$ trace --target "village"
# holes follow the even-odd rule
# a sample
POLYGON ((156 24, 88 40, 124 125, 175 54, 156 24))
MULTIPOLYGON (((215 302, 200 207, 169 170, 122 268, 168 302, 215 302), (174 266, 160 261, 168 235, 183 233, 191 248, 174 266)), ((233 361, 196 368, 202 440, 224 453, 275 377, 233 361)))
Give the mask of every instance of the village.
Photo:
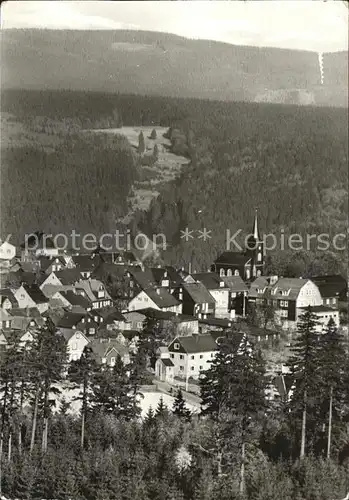
POLYGON ((0 347, 3 352, 15 344, 22 348, 30 344, 39 330, 50 318, 56 329, 56 334, 65 339, 69 362, 79 360, 87 346, 97 364, 113 367, 119 356, 126 367, 134 354, 147 324, 160 333, 155 359, 146 359, 147 369, 153 379, 149 387, 144 387, 145 392, 154 391, 164 395, 172 395, 181 387, 188 404, 200 410, 199 378, 208 369, 218 350, 219 340, 229 332, 236 337, 237 350, 243 336, 269 354, 267 372, 273 380, 268 397, 272 399, 288 396, 283 393, 287 376, 287 353, 296 332, 299 318, 309 309, 317 318, 317 334, 322 335, 331 319, 339 330, 347 336, 346 318, 340 311, 340 305, 347 301, 347 282, 341 275, 319 276, 310 279, 264 276, 265 255, 256 212, 248 247, 244 252, 222 252, 207 272, 192 272, 170 266, 146 267, 135 251, 108 252, 99 247, 88 253, 76 253, 58 250, 51 239, 40 233, 34 248, 27 244, 19 248, 5 241, 0 247, 1 277, 1 316, 0 347))

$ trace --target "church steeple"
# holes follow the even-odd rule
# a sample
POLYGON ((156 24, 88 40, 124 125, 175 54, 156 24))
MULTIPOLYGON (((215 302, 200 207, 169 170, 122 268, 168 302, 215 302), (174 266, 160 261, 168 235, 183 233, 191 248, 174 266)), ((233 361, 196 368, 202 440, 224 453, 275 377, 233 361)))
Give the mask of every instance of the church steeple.
POLYGON ((255 212, 255 214, 253 228, 252 234, 256 241, 260 241, 260 239, 258 227, 258 210, 256 207, 255 212))
POLYGON ((255 209, 254 219, 252 232, 248 238, 247 242, 247 246, 246 250, 247 254, 251 256, 251 276, 258 276, 263 274, 264 266, 264 245, 263 241, 260 236, 259 232, 258 217, 258 211, 259 210, 255 209))

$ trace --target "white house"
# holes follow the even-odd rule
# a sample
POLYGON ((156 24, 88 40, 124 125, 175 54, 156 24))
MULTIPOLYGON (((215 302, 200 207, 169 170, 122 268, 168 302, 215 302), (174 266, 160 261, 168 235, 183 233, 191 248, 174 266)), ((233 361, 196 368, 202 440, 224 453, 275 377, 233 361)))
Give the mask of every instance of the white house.
POLYGON ((296 329, 300 316, 304 314, 309 305, 313 313, 317 315, 319 322, 318 331, 322 331, 324 323, 327 324, 331 316, 339 327, 339 312, 331 308, 330 312, 326 306, 323 306, 323 300, 318 286, 309 279, 295 278, 280 278, 275 284, 268 289, 268 294, 266 300, 270 301, 274 308, 276 317, 279 321, 284 329, 296 329))
POLYGON ((5 240, 4 242, 0 244, 0 260, 7 261, 11 261, 15 258, 16 254, 16 247, 5 240))
POLYGON ((165 288, 156 287, 158 288, 151 288, 141 291, 129 302, 128 307, 129 311, 135 311, 143 309, 150 308, 177 313, 182 313, 182 306, 181 302, 168 292, 169 291, 165 288))
POLYGON ((67 343, 68 362, 79 360, 81 356, 84 349, 89 342, 89 341, 86 337, 81 331, 73 329, 63 328, 59 328, 59 332, 65 339, 67 343))
POLYGON ((43 293, 40 289, 38 285, 34 284, 32 285, 22 284, 18 290, 14 294, 15 297, 19 305, 19 308, 23 309, 36 307, 41 314, 47 310, 49 306, 49 300, 43 293))
POLYGON ((177 337, 169 345, 168 350, 170 354, 170 358, 174 365, 174 376, 178 376, 185 379, 191 377, 195 379, 199 378, 201 372, 210 368, 211 363, 215 356, 219 346, 211 335, 195 335, 177 337))
POLYGON ((174 378, 174 364, 170 357, 170 353, 167 347, 160 347, 158 350, 158 357, 155 364, 155 374, 161 381, 173 384, 174 378))
POLYGON ((201 282, 206 288, 212 296, 215 301, 215 317, 220 318, 229 318, 230 315, 229 310, 229 303, 230 291, 229 287, 225 283, 224 279, 215 273, 211 272, 205 273, 191 274, 195 281, 201 282))

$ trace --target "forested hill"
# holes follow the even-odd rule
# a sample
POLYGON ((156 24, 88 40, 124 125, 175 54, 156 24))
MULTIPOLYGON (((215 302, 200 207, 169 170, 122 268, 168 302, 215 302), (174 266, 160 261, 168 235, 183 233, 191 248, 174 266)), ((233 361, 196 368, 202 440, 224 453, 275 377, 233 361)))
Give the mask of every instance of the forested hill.
MULTIPOLYGON (((278 238, 278 250, 282 249, 280 235, 282 230, 288 235, 294 233, 302 235, 327 233, 332 237, 339 233, 346 233, 348 213, 348 133, 347 112, 339 109, 298 107, 274 105, 230 104, 205 102, 200 109, 187 109, 192 118, 177 122, 170 131, 173 150, 190 156, 192 161, 173 185, 167 186, 142 220, 149 233, 165 232, 171 245, 167 253, 167 260, 186 264, 191 260, 200 269, 205 269, 226 245, 226 231, 233 233, 241 228, 243 237, 251 231, 254 209, 258 206, 261 230, 265 233, 273 232, 278 238), (187 227, 194 231, 195 237, 186 243, 179 232, 187 227), (205 243, 197 231, 206 228, 211 231, 209 239, 205 243)), ((337 252, 338 259, 346 260, 343 253, 337 252)), ((312 250, 318 248, 312 244, 312 250)))
POLYGON ((2 30, 2 88, 54 89, 90 90, 108 92, 123 92, 140 94, 240 101, 253 101, 257 100, 298 104, 322 104, 347 106, 347 93, 346 76, 348 65, 346 57, 329 54, 324 56, 325 85, 321 87, 318 55, 312 52, 241 46, 206 40, 191 40, 171 34, 141 31, 91 31, 22 29, 18 30, 2 30))
MULTIPOLYGON (((285 105, 168 98, 148 96, 59 91, 3 92, 1 102, 2 117, 9 115, 2 138, 1 212, 2 232, 15 234, 20 240, 25 232, 41 229, 46 232, 94 231, 99 234, 115 230, 115 219, 128 214, 127 196, 144 173, 150 185, 152 170, 140 165, 139 155, 124 137, 87 134, 81 129, 129 126, 169 127, 173 153, 187 157, 190 162, 175 181, 159 186, 160 195, 147 212, 136 212, 134 222, 149 234, 164 232, 171 245, 164 256, 168 263, 187 264, 191 261, 201 270, 208 267, 218 252, 225 248, 226 230, 250 232, 255 206, 259 209, 261 232, 275 232, 279 235, 282 227, 287 233, 341 233, 346 231, 348 212, 348 127, 347 110, 338 108, 289 106, 285 105), (186 227, 193 230, 208 228, 211 238, 205 242, 195 233, 195 238, 187 243, 179 236, 186 227)), ((337 255, 347 267, 343 252, 337 255)))

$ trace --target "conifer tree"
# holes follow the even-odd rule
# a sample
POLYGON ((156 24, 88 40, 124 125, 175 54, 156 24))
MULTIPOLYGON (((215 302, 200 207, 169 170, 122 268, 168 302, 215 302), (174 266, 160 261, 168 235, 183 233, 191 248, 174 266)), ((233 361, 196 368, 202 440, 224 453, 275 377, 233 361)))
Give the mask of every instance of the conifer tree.
POLYGON ((219 345, 219 350, 209 369, 204 374, 201 381, 202 414, 207 416, 215 422, 216 434, 217 462, 217 472, 220 477, 222 473, 222 463, 223 455, 226 451, 234 429, 238 429, 241 447, 240 460, 240 492, 244 495, 245 487, 245 448, 254 426, 266 408, 265 392, 267 387, 267 380, 265 376, 265 365, 259 353, 255 352, 246 335, 233 331, 233 335, 225 337, 219 345))
POLYGON ((155 144, 153 150, 153 159, 155 163, 159 158, 159 150, 157 144, 155 144))
POLYGON ((58 382, 62 379, 63 373, 67 360, 67 347, 64 337, 56 333, 56 329, 52 321, 48 319, 45 325, 37 331, 34 341, 30 347, 28 355, 28 359, 30 374, 30 384, 33 395, 33 414, 30 450, 32 453, 34 446, 38 415, 40 405, 42 406, 43 418, 42 452, 46 452, 48 441, 48 421, 51 407, 50 394, 58 395, 60 391, 54 384, 58 382))
POLYGON ((150 135, 150 139, 155 140, 157 138, 157 134, 156 129, 153 129, 150 135))
POLYGON ((158 418, 165 418, 169 416, 169 411, 167 405, 166 406, 163 400, 163 397, 161 396, 158 404, 155 411, 155 417, 158 418))
POLYGON ((145 150, 145 142, 143 133, 142 130, 139 134, 138 139, 138 152, 139 154, 143 154, 145 150))
POLYGON ((122 417, 128 420, 133 418, 139 414, 140 409, 137 403, 137 396, 132 389, 127 371, 120 356, 116 356, 115 365, 111 368, 102 366, 95 376, 93 388, 92 387, 93 394, 92 398, 95 408, 107 413, 111 413, 117 417, 122 417))
POLYGON ((319 346, 318 360, 319 370, 321 378, 321 385, 318 389, 321 393, 322 418, 327 419, 327 450, 326 455, 329 460, 331 451, 332 428, 334 417, 338 422, 345 397, 346 384, 345 377, 346 353, 343 344, 343 340, 332 318, 329 322, 325 333, 321 338, 319 346))
POLYGON ((93 383, 95 375, 97 371, 97 366, 95 360, 93 359, 91 349, 87 346, 86 346, 80 359, 71 363, 68 374, 71 381, 75 383, 75 387, 81 388, 79 395, 76 399, 81 401, 81 432, 80 441, 81 449, 84 449, 86 419, 90 404, 92 393, 91 387, 93 383))
POLYGON ((292 355, 288 364, 291 370, 291 373, 294 378, 295 389, 294 389, 291 400, 291 411, 294 416, 301 414, 302 423, 301 432, 300 458, 305 457, 306 441, 307 418, 316 411, 318 403, 318 389, 320 382, 320 375, 318 367, 318 360, 319 346, 318 337, 316 333, 316 327, 318 323, 316 316, 312 313, 310 307, 304 314, 300 316, 297 329, 298 336, 292 349, 292 355))
POLYGON ((189 421, 191 420, 191 414, 190 410, 186 407, 186 404, 184 399, 183 394, 181 389, 179 389, 173 404, 173 408, 172 410, 173 414, 180 418, 184 420, 189 421))

